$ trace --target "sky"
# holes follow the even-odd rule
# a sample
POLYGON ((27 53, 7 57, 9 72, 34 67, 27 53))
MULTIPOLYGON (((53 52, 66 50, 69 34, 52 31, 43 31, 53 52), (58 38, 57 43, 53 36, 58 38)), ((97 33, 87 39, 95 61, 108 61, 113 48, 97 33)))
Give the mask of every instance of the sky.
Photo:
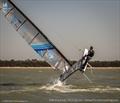
MULTIPOLYGON (((18 7, 21 10, 30 18, 38 28, 40 28, 52 42, 68 59, 73 60, 78 60, 82 54, 82 52, 78 50, 88 48, 92 45, 94 47, 95 53, 93 60, 97 60, 101 61, 103 60, 107 61, 120 60, 120 0, 12 0, 18 7)), ((37 59, 41 59, 32 49, 13 28, 7 21, 3 16, 1 10, 0 12, 0 59, 5 60, 15 59, 16 60, 37 59)))

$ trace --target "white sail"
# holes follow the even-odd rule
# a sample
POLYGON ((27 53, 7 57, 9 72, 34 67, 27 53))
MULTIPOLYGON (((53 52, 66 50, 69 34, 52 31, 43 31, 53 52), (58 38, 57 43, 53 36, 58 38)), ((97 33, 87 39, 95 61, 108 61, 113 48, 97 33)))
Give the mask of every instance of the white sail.
POLYGON ((35 51, 55 69, 57 69, 64 70, 66 67, 69 68, 71 67, 71 65, 67 59, 57 48, 47 37, 41 30, 37 27, 36 26, 21 10, 17 7, 16 6, 13 2, 10 1, 12 0, 2 0, 2 4, 3 6, 2 8, 3 14, 5 17, 9 22, 15 29, 27 42, 35 51))

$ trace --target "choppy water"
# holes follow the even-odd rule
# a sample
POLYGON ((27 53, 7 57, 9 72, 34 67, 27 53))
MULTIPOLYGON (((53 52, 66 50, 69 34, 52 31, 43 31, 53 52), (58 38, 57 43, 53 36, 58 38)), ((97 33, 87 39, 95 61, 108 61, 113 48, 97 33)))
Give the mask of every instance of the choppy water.
POLYGON ((55 71, 50 68, 36 68, 38 69, 30 68, 29 69, 23 68, 16 69, 14 68, 1 68, 0 71, 0 103, 53 103, 51 102, 58 103, 62 103, 60 102, 67 103, 79 103, 77 102, 86 103, 98 103, 102 102, 107 103, 119 103, 120 101, 120 68, 98 68, 93 71, 93 73, 92 74, 89 69, 86 73, 86 74, 92 82, 93 83, 90 82, 78 71, 71 76, 66 82, 62 83, 56 79, 59 75, 59 72, 55 71))

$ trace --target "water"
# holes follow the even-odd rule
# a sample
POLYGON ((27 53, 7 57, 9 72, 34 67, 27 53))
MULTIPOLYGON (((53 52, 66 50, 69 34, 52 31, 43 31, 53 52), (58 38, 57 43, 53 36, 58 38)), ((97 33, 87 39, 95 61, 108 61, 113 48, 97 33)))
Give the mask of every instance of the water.
POLYGON ((120 101, 120 68, 96 68, 93 72, 92 74, 90 70, 86 70, 86 75, 87 75, 91 82, 89 82, 87 78, 78 71, 71 76, 66 82, 62 83, 58 80, 59 74, 61 74, 57 71, 55 71, 50 68, 0 68, 0 103, 63 103, 79 103, 77 102, 84 103, 119 103, 120 101))

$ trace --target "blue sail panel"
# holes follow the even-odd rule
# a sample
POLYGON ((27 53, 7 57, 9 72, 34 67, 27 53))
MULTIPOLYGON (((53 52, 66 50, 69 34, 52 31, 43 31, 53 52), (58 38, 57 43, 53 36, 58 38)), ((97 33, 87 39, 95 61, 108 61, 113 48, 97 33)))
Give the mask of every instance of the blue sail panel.
POLYGON ((47 50, 54 49, 52 45, 48 43, 46 44, 31 44, 31 46, 35 51, 39 52, 40 51, 47 50))

